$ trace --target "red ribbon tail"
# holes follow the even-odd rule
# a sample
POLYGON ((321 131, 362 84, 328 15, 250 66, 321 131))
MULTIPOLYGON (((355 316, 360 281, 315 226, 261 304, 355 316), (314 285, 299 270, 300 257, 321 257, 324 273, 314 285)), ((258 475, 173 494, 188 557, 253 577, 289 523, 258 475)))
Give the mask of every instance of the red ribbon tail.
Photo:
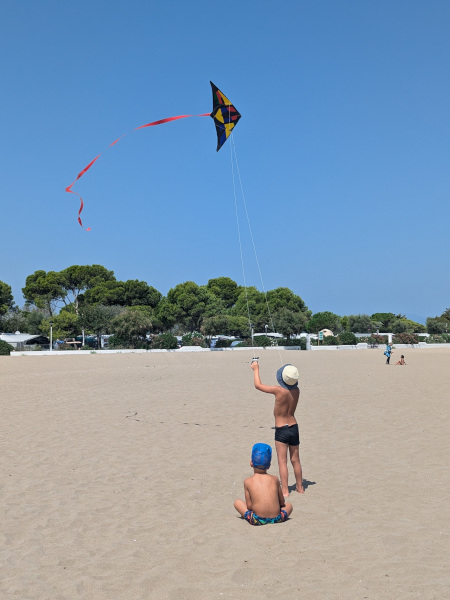
POLYGON ((162 124, 181 119, 192 117, 194 115, 178 115, 180 116, 176 116, 148 123, 140 126, 134 129, 134 131, 144 128, 152 126, 154 126, 162 124))
POLYGON ((75 181, 76 181, 82 177, 92 166, 97 160, 101 155, 102 154, 99 154, 79 173, 75 181))
POLYGON ((76 194, 79 196, 80 200, 80 207, 78 213, 78 221, 81 227, 83 226, 82 224, 81 217, 81 213, 84 207, 84 204, 82 199, 80 195, 76 194))
MULTIPOLYGON (((69 186, 65 188, 66 192, 74 194, 80 198, 80 207, 78 213, 78 222, 81 227, 83 227, 82 221, 81 218, 81 214, 83 210, 84 206, 84 203, 81 196, 76 192, 71 189, 72 186, 74 182, 69 186)), ((90 227, 86 230, 88 231, 91 229, 90 227)))
MULTIPOLYGON (((81 216, 80 216, 84 206, 83 200, 79 194, 71 189, 75 182, 78 180, 91 168, 101 155, 102 154, 98 154, 82 171, 81 170, 74 181, 67 187, 65 189, 66 192, 76 194, 80 199, 80 208, 78 212, 78 221, 81 227, 83 227, 82 223, 81 216)), ((181 119, 188 118, 196 116, 199 117, 210 116, 210 112, 198 115, 181 115, 167 118, 145 124, 138 127, 133 130, 134 131, 145 128, 175 121, 181 119)), ((111 143, 110 147, 114 145, 127 134, 124 134, 111 143)), ((90 226, 87 231, 91 230, 90 226)))

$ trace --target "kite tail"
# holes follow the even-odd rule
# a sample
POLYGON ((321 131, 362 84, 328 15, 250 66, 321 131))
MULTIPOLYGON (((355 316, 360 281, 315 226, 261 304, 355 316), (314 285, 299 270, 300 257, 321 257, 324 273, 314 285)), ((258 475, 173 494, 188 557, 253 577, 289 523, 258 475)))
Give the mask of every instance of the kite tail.
MULTIPOLYGON (((80 207, 78 213, 78 222, 82 228, 81 212, 83 211, 84 204, 80 195, 71 189, 74 184, 91 168, 101 155, 99 154, 81 171, 79 173, 76 178, 69 186, 65 188, 66 192, 74 194, 80 198, 80 207)), ((181 119, 193 117, 203 117, 210 116, 210 112, 198 115, 181 115, 167 118, 142 125, 132 130, 135 131, 152 126, 163 124, 181 119)), ((120 140, 128 134, 124 134, 111 143, 109 147, 113 146, 120 140)), ((85 230, 90 232, 91 228, 90 227, 85 230)))
MULTIPOLYGON (((78 219, 77 219, 80 226, 83 227, 82 221, 80 216, 84 206, 84 203, 82 197, 76 192, 71 189, 72 186, 74 182, 71 185, 65 188, 65 192, 72 193, 79 197, 80 201, 80 207, 78 213, 78 219)), ((88 227, 85 231, 90 231, 92 227, 88 227)))

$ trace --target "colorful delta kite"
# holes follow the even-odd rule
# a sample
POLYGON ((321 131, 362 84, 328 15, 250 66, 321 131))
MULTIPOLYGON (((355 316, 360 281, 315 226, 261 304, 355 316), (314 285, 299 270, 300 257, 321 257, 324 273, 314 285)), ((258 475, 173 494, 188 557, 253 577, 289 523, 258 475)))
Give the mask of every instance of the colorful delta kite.
POLYGON ((217 152, 221 148, 238 122, 241 117, 240 113, 236 109, 224 94, 211 82, 213 97, 213 110, 210 116, 213 118, 216 127, 217 137, 217 152))
MULTIPOLYGON (((206 113, 198 115, 181 115, 167 118, 145 124, 133 129, 132 131, 167 123, 181 119, 193 117, 203 117, 210 116, 214 120, 217 136, 217 150, 218 152, 228 138, 241 117, 241 115, 227 97, 211 82, 213 97, 213 111, 210 113, 206 113)), ((80 198, 80 207, 78 213, 78 222, 82 227, 81 213, 83 210, 84 204, 80 195, 72 189, 72 186, 91 168, 101 155, 99 154, 79 173, 74 181, 69 186, 65 188, 65 191, 76 195, 80 198)), ((110 148, 128 134, 124 134, 109 145, 110 148)), ((90 226, 87 231, 91 230, 90 226)))

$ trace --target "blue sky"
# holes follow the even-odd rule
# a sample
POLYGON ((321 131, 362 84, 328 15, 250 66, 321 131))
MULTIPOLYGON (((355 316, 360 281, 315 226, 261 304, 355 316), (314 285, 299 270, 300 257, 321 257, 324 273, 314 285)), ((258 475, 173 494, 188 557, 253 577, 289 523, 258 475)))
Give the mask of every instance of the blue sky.
POLYGON ((445 0, 323 0, 211 2, 204 1, 98 0, 71 2, 63 0, 0 1, 1 160, 0 196, 2 205, 0 279, 12 286, 16 303, 22 305, 21 289, 27 276, 38 269, 60 270, 74 264, 101 264, 114 271, 117 279, 142 279, 165 294, 178 283, 191 280, 201 285, 214 277, 224 276, 262 288, 241 202, 237 196, 244 266, 242 270, 238 238, 229 141, 217 154, 214 125, 210 118, 192 118, 131 133, 112 148, 107 146, 118 137, 150 121, 181 114, 198 114, 211 111, 210 79, 230 98, 242 115, 233 137, 250 221, 265 289, 287 286, 302 297, 313 313, 327 309, 341 315, 392 311, 419 320, 440 314, 450 305, 449 212, 450 4, 445 0), (64 191, 82 169, 100 152, 104 152, 92 169, 73 187, 84 198, 84 230, 77 225, 78 198, 64 191))

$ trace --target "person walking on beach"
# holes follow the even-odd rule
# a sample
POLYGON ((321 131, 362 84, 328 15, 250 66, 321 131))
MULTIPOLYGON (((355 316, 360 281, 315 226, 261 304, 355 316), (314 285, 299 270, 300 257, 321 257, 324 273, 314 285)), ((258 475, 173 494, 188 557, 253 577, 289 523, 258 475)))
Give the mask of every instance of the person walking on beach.
POLYGON ((390 359, 392 352, 392 347, 390 343, 388 341, 384 354, 386 357, 386 364, 389 365, 390 363, 390 359))
POLYGON ((282 492, 285 497, 289 496, 287 454, 289 449, 290 458, 294 471, 296 482, 296 492, 303 494, 302 468, 299 455, 299 433, 298 426, 295 416, 295 411, 297 407, 300 391, 298 387, 298 370, 292 365, 285 365, 277 371, 278 386, 270 386, 262 384, 259 372, 259 363, 255 360, 251 363, 251 367, 254 372, 254 384, 256 389, 275 396, 274 412, 275 422, 275 444, 277 455, 282 492))

